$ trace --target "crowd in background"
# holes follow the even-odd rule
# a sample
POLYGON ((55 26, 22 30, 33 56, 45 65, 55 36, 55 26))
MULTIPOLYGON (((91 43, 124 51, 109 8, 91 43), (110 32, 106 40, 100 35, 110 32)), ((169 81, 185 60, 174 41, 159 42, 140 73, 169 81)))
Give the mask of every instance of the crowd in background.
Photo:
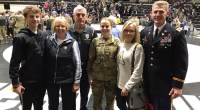
POLYGON ((75 110, 76 106, 76 93, 80 88, 80 110, 87 110, 88 94, 91 87, 94 100, 93 105, 93 110, 102 110, 102 105, 103 95, 105 92, 106 103, 105 110, 114 110, 114 103, 116 95, 117 107, 121 110, 133 109, 140 110, 161 110, 164 108, 167 110, 171 109, 172 100, 182 95, 182 89, 186 75, 188 66, 188 50, 185 35, 181 32, 187 24, 188 19, 191 23, 193 19, 184 13, 180 14, 185 8, 181 9, 174 15, 175 11, 181 4, 174 4, 170 7, 167 1, 157 1, 152 4, 135 4, 118 2, 113 4, 111 1, 94 1, 90 3, 92 1, 77 2, 75 8, 70 3, 63 1, 60 2, 56 1, 46 1, 43 6, 27 6, 21 14, 21 10, 15 15, 8 16, 11 11, 7 11, 8 15, 3 16, 6 25, 5 28, 9 27, 6 22, 12 18, 14 27, 13 36, 13 47, 9 70, 9 74, 12 84, 13 92, 20 94, 22 109, 31 110, 31 106, 38 110, 42 110, 44 94, 47 89, 50 110, 58 110, 59 106, 59 91, 61 91, 62 105, 62 110, 75 110), (134 108, 130 105, 137 99, 128 93, 132 92, 138 96, 135 90, 136 86, 140 81, 144 82, 144 92, 146 97, 143 105, 134 108), (112 29, 117 24, 123 24, 119 38, 112 34, 112 29), (176 30, 172 25, 174 17, 179 20, 183 26, 178 26, 176 30), (93 27, 89 26, 92 23, 99 23, 101 35, 97 35, 97 31, 93 27), (145 28, 139 32, 139 25, 143 25, 145 28), (87 19, 90 15, 95 16, 97 19, 87 19), (140 20, 144 17, 147 17, 147 19, 140 20), (77 5, 78 2, 82 5, 77 5))
MULTIPOLYGON (((151 24, 151 21, 149 13, 150 13, 152 4, 140 3, 132 3, 119 1, 117 2, 113 2, 110 0, 87 0, 83 1, 79 0, 62 1, 56 0, 48 0, 43 3, 43 5, 39 6, 42 11, 42 19, 39 28, 45 31, 50 35, 52 34, 51 31, 51 24, 54 18, 58 16, 64 16, 68 21, 70 25, 74 23, 72 15, 73 8, 79 4, 80 4, 85 7, 86 7, 88 13, 87 24, 92 24, 99 23, 103 16, 104 17, 109 17, 113 19, 115 24, 122 24, 126 21, 131 18, 136 20, 137 24, 144 26, 144 27, 151 24)), ((194 22, 195 16, 197 16, 200 10, 199 5, 191 2, 191 1, 188 2, 178 1, 171 4, 170 9, 171 12, 169 18, 168 16, 167 21, 177 28, 182 28, 188 31, 189 32, 191 31, 192 23, 194 22)), ((15 13, 11 11, 7 10, 5 12, 1 13, 0 14, 0 42, 7 42, 7 38, 13 37, 18 33, 19 29, 25 26, 24 19, 21 13, 23 12, 19 11, 15 13)))

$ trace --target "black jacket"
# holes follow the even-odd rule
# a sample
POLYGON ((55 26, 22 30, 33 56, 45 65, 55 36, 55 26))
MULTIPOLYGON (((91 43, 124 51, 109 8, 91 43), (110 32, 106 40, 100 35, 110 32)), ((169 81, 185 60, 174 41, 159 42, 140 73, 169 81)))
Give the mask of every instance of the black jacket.
POLYGON ((74 24, 70 26, 69 32, 72 38, 74 38, 78 43, 80 51, 81 57, 82 69, 86 69, 88 60, 89 52, 90 44, 95 37, 97 37, 97 33, 96 32, 91 26, 85 25, 85 27, 82 33, 78 33, 76 30, 76 28, 74 24))
POLYGON ((141 42, 144 49, 145 55, 145 59, 143 75, 144 77, 146 92, 149 94, 164 95, 168 95, 172 87, 178 88, 182 88, 183 86, 187 71, 188 65, 188 53, 186 40, 184 35, 176 30, 171 25, 167 23, 160 32, 157 37, 153 39, 153 29, 154 29, 153 25, 145 28, 145 29, 141 31, 141 42))
POLYGON ((18 82, 27 83, 34 83, 43 82, 45 77, 45 75, 43 69, 43 56, 44 42, 47 35, 43 32, 40 30, 37 31, 37 34, 34 33, 27 28, 23 28, 25 29, 21 29, 17 35, 13 40, 13 47, 12 56, 11 56, 9 72, 11 80, 13 85, 17 85, 20 83, 18 82), (21 67, 20 65, 21 63, 21 67))
POLYGON ((77 42, 69 36, 69 33, 67 36, 66 40, 64 40, 59 46, 57 43, 56 39, 55 34, 45 41, 45 52, 44 50, 45 57, 45 65, 46 69, 45 69, 47 81, 47 83, 78 83, 80 82, 81 74, 80 56, 78 57, 74 54, 76 54, 75 51, 79 49, 78 48, 77 42), (75 41, 77 46, 75 47, 74 46, 75 41), (77 58, 79 59, 78 64, 77 62, 77 58), (74 49, 76 48, 76 50, 74 49))

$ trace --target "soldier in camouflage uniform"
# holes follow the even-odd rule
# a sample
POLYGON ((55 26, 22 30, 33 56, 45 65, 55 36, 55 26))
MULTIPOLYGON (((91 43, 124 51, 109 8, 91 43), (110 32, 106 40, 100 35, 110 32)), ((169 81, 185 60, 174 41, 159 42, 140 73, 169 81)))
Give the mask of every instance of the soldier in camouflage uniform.
POLYGON ((26 27, 25 23, 25 19, 23 15, 22 16, 22 11, 18 11, 16 14, 16 15, 13 16, 14 22, 15 22, 14 29, 14 38, 16 35, 20 30, 22 28, 26 27))
POLYGON ((114 110, 114 102, 116 90, 117 78, 117 71, 116 54, 118 46, 118 45, 120 42, 120 40, 114 36, 111 35, 110 32, 112 28, 113 24, 112 20, 106 17, 107 18, 103 18, 100 23, 101 31, 102 35, 94 39, 93 40, 90 47, 88 65, 87 70, 88 68, 88 73, 89 81, 92 86, 92 91, 94 98, 93 109, 96 110, 102 110, 102 108, 101 106, 102 104, 103 94, 105 90, 106 103, 106 107, 105 110, 114 110))
POLYGON ((0 44, 1 42, 1 45, 3 40, 7 40, 6 35, 6 21, 5 17, 3 13, 0 13, 0 44))

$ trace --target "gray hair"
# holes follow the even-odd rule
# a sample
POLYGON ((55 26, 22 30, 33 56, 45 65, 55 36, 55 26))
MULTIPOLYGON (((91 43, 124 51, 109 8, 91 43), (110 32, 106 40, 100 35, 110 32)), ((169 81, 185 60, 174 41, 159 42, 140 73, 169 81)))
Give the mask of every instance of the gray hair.
POLYGON ((86 8, 82 7, 84 6, 78 5, 74 8, 73 13, 74 16, 78 10, 84 10, 86 13, 87 15, 87 11, 86 8))

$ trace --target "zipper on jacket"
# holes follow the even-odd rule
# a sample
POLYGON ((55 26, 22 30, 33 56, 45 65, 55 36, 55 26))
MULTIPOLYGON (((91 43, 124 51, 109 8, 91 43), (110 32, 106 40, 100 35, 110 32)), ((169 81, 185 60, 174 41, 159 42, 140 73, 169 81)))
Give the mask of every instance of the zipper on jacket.
POLYGON ((54 79, 54 83, 56 83, 56 79, 57 67, 57 60, 59 49, 60 49, 58 45, 58 47, 56 53, 56 57, 55 66, 55 70, 54 79))

